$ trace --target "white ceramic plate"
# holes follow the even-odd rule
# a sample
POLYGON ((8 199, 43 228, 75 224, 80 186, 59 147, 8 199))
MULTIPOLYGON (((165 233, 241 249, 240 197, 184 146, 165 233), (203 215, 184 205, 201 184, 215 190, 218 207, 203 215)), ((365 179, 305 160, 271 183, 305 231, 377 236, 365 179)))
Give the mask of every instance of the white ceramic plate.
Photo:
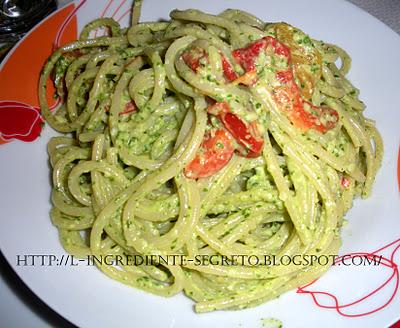
MULTIPOLYGON (((21 265, 25 255, 42 254, 66 255, 59 242, 56 230, 49 220, 50 203, 49 198, 51 188, 46 143, 55 133, 46 125, 40 137, 33 142, 12 141, 0 146, 0 206, 1 210, 0 239, 1 250, 20 277, 44 302, 72 322, 81 327, 204 327, 212 325, 223 327, 262 327, 261 318, 278 317, 286 327, 385 327, 397 321, 400 315, 400 295, 397 291, 399 276, 395 265, 335 267, 307 290, 328 292, 332 295, 289 292, 277 299, 257 307, 240 311, 222 311, 198 315, 192 309, 192 301, 182 295, 168 299, 155 296, 130 288, 108 278, 94 267, 65 265, 41 266, 39 260, 34 267, 21 265), (386 282, 384 287, 363 301, 356 302, 386 282), (334 295, 340 305, 354 303, 350 306, 335 308, 334 295), (20 266, 16 265, 19 254, 20 266)), ((341 254, 353 252, 371 252, 390 245, 378 253, 390 259, 393 252, 392 263, 400 263, 400 251, 393 253, 400 243, 400 208, 397 173, 400 130, 399 92, 400 80, 400 66, 398 62, 400 50, 400 37, 373 17, 345 1, 220 0, 216 1, 174 0, 165 1, 145 0, 142 17, 144 21, 168 17, 169 11, 175 8, 196 8, 216 14, 227 8, 240 8, 269 21, 285 21, 304 30, 314 38, 337 44, 347 50, 353 59, 350 79, 361 91, 361 97, 367 105, 366 116, 375 119, 384 139, 385 155, 371 198, 364 201, 357 200, 347 216, 350 224, 342 231, 343 243, 341 254)), ((130 7, 130 1, 85 1, 70 21, 67 16, 80 2, 68 6, 53 15, 30 33, 2 63, 0 75, 0 135, 5 139, 30 139, 35 131, 18 122, 19 130, 11 133, 5 119, 22 120, 9 113, 4 117, 4 101, 20 102, 35 117, 37 75, 45 57, 50 53, 51 43, 59 30, 61 43, 76 36, 76 26, 79 31, 84 24, 103 14, 120 18, 130 7)), ((121 19, 126 25, 128 15, 121 19)))

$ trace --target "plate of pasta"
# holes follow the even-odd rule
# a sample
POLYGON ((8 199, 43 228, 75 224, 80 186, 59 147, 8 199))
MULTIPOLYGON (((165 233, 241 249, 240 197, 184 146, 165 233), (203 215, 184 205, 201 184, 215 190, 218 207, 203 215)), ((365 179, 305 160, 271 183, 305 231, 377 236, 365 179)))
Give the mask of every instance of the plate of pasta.
POLYGON ((396 88, 400 83, 400 68, 395 64, 400 48, 399 36, 372 17, 345 1, 229 1, 207 2, 171 0, 101 1, 80 0, 63 7, 39 24, 10 53, 1 65, 0 115, 1 205, 3 215, 0 243, 2 252, 23 281, 53 309, 80 327, 138 326, 199 327, 215 324, 224 327, 311 327, 342 327, 389 326, 399 320, 400 203, 399 116, 396 88))

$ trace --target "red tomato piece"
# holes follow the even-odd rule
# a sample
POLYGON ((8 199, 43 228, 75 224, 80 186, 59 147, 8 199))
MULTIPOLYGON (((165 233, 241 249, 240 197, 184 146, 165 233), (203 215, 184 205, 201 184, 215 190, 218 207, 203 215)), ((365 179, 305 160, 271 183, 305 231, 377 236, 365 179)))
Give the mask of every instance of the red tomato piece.
POLYGON ((272 97, 280 109, 285 112, 293 124, 297 127, 303 130, 314 129, 322 133, 324 133, 335 127, 339 119, 338 114, 335 110, 326 106, 317 107, 302 98, 300 91, 294 79, 293 72, 289 70, 277 72, 276 77, 281 84, 273 88, 272 97))
POLYGON ((261 137, 255 122, 249 123, 242 119, 237 115, 230 112, 230 106, 225 102, 219 102, 221 103, 216 103, 208 107, 208 112, 219 117, 223 123, 225 127, 232 135, 239 144, 244 147, 243 155, 247 157, 258 157, 261 153, 263 148, 264 142, 262 137, 261 137))
POLYGON ((234 50, 232 53, 232 55, 237 62, 239 64, 244 68, 246 72, 250 71, 255 70, 255 61, 259 55, 262 50, 265 49, 266 43, 265 37, 254 42, 249 44, 246 48, 242 48, 234 50))
POLYGON ((137 108, 135 103, 133 100, 131 101, 127 103, 126 103, 125 107, 123 111, 119 113, 119 115, 123 115, 131 113, 136 111, 137 108))
POLYGON ((195 158, 188 164, 184 170, 184 173, 186 177, 194 179, 207 177, 211 176, 223 168, 229 161, 233 155, 234 149, 233 141, 229 133, 224 129, 217 129, 219 130, 214 130, 206 134, 195 158))
POLYGON ((208 59, 207 53, 206 52, 203 48, 197 47, 193 47, 189 49, 182 53, 182 58, 186 64, 187 65, 194 71, 196 72, 200 66, 200 62, 202 58, 208 59))
POLYGON ((222 66, 223 70, 225 76, 228 81, 232 81, 238 78, 238 76, 236 72, 234 70, 231 64, 228 60, 224 55, 221 55, 222 66))
POLYGON ((350 186, 350 182, 346 177, 342 177, 341 180, 341 184, 343 188, 348 188, 350 186))
POLYGON ((268 36, 263 38, 266 42, 266 46, 267 50, 270 46, 271 47, 276 55, 284 56, 285 57, 290 61, 290 50, 287 46, 280 42, 275 38, 270 36, 268 36))
POLYGON ((285 84, 292 83, 294 80, 293 72, 291 70, 288 70, 284 71, 279 71, 276 73, 276 77, 280 83, 285 84))
MULTIPOLYGON (((286 112, 289 118, 295 126, 301 129, 306 130, 311 128, 323 133, 335 127, 339 119, 338 113, 333 109, 326 106, 317 107, 302 98, 299 88, 296 84, 292 68, 276 72, 276 78, 282 84, 279 86, 274 88, 272 93, 274 99, 282 111, 286 112)), ((273 37, 266 37, 267 48, 271 46, 275 54, 286 57, 289 68, 290 66, 291 58, 290 53, 290 49, 273 37)))
POLYGON ((264 141, 258 131, 256 124, 253 122, 250 124, 246 122, 236 115, 231 113, 224 113, 220 115, 222 121, 227 129, 233 136, 240 145, 244 147, 245 151, 244 155, 249 158, 259 157, 263 149, 264 141))
POLYGON ((290 63, 290 52, 289 48, 285 45, 281 43, 276 39, 270 36, 268 36, 250 43, 247 47, 239 49, 234 50, 232 53, 233 56, 237 61, 245 70, 247 72, 255 70, 255 62, 257 58, 260 54, 262 50, 267 50, 270 48, 272 48, 274 54, 286 57, 290 63))
POLYGON ((283 56, 286 60, 288 69, 277 71, 275 76, 280 85, 271 86, 271 94, 276 104, 288 117, 295 126, 303 130, 314 129, 322 133, 324 133, 335 127, 339 119, 338 113, 333 109, 326 106, 318 107, 305 100, 301 97, 301 93, 296 83, 291 65, 291 53, 288 47, 271 36, 267 36, 250 44, 245 48, 234 50, 232 54, 237 61, 248 72, 255 71, 255 62, 263 49, 267 55, 274 55, 283 56))

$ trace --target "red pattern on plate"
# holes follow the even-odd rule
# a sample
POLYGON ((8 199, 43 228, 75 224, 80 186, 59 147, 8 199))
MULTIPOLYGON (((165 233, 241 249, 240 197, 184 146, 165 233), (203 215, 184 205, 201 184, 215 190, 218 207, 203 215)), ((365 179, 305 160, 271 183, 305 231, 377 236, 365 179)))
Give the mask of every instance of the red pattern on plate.
POLYGON ((304 286, 298 288, 296 293, 303 294, 310 294, 314 302, 318 307, 328 309, 334 309, 341 315, 347 317, 359 317, 372 314, 388 306, 394 298, 399 288, 399 272, 397 263, 394 262, 394 257, 396 253, 400 248, 400 238, 371 253, 360 252, 356 253, 350 253, 336 258, 335 263, 336 264, 343 260, 344 257, 349 258, 353 258, 357 256, 364 256, 370 259, 375 259, 379 252, 389 249, 389 247, 394 247, 389 259, 380 255, 381 262, 379 266, 390 268, 393 272, 385 282, 375 289, 371 290, 370 292, 359 299, 347 304, 343 304, 338 298, 338 297, 330 293, 322 291, 312 290, 309 287, 313 285, 319 278, 304 286), (394 286, 389 298, 382 304, 369 311, 354 313, 345 313, 344 310, 351 310, 352 307, 367 301, 379 291, 389 284, 394 278, 394 286), (325 304, 328 297, 331 301, 330 304, 325 304), (319 299, 319 295, 324 297, 319 299))
MULTIPOLYGON (((72 3, 54 14, 50 16, 32 30, 16 47, 5 60, 5 62, 0 73, 0 145, 13 139, 17 139, 25 141, 34 141, 40 134, 42 120, 40 114, 37 88, 41 70, 45 62, 53 50, 53 44, 59 30, 75 7, 72 3)), ((60 44, 65 44, 74 40, 77 36, 77 27, 76 16, 69 23, 67 29, 64 29, 59 37, 60 44)), ((53 109, 56 106, 58 101, 53 98, 54 90, 53 82, 49 81, 47 86, 48 94, 48 102, 53 109)))
POLYGON ((43 120, 40 115, 40 111, 38 109, 24 103, 8 101, 0 101, 0 128, 1 136, 4 140, 17 139, 24 141, 33 141, 40 135, 41 129, 41 124, 43 120))
POLYGON ((87 0, 82 0, 78 5, 78 6, 71 11, 67 17, 63 22, 59 28, 55 39, 54 46, 55 49, 59 48, 62 45, 72 41, 76 39, 68 40, 64 41, 63 39, 65 35, 65 30, 66 28, 71 29, 71 28, 75 30, 77 29, 76 24, 77 26, 76 19, 76 14, 81 7, 85 4, 87 0))
POLYGON ((400 320, 398 321, 394 324, 391 326, 389 327, 392 328, 400 328, 400 320))

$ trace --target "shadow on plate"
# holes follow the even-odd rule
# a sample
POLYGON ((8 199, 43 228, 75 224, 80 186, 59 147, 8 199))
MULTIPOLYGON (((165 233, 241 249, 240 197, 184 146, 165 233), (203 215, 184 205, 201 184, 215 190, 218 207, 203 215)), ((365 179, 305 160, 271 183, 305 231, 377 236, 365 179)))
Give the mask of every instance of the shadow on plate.
MULTIPOLYGON (((49 307, 32 292, 27 286, 18 276, 13 270, 0 251, 0 273, 3 278, 6 285, 11 289, 21 302, 22 302, 29 308, 37 315, 51 326, 53 327, 68 328, 77 328, 77 327, 62 317, 49 307)), ((4 302, 8 301, 3 299, 2 301, 4 302)), ((16 309, 16 316, 18 310, 16 309)))

